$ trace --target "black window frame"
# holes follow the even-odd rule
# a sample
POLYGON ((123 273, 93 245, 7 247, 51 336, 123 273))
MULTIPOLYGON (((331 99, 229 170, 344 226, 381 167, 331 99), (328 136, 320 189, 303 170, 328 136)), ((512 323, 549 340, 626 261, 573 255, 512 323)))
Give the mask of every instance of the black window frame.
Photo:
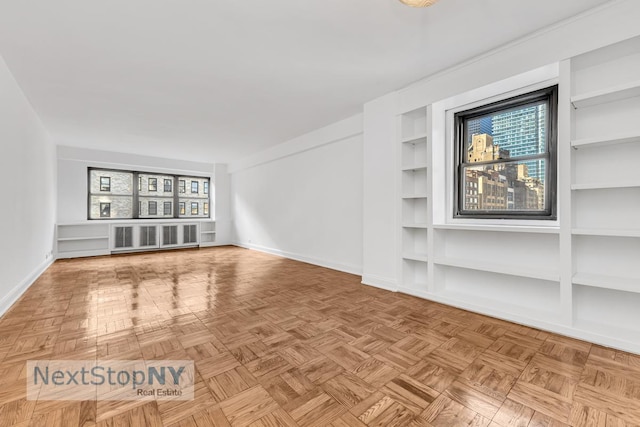
POLYGON ((190 215, 195 216, 199 216, 199 203, 197 202, 191 202, 191 206, 190 215), (194 204, 195 206, 195 215, 194 212, 194 204))
POLYGON ((152 177, 148 178, 148 186, 147 191, 150 192, 158 192, 157 188, 157 178, 150 178, 152 177), (154 189, 152 189, 152 183, 153 181, 153 185, 154 189))
POLYGON ((148 201, 148 215, 151 216, 156 216, 158 215, 157 210, 157 201, 148 201), (153 205, 153 210, 152 208, 153 205))
POLYGON ((100 202, 99 209, 100 214, 100 218, 111 218, 110 211, 111 213, 111 202, 100 202), (108 215, 103 215, 104 210, 105 212, 104 208, 108 208, 106 210, 108 213, 108 215))
POLYGON ((186 180, 179 180, 179 194, 186 194, 186 180))
POLYGON ((164 179, 164 184, 163 188, 165 193, 170 192, 172 192, 173 184, 173 179, 164 179))
POLYGON ((164 201, 163 204, 163 215, 165 216, 169 216, 169 215, 173 216, 172 207, 172 202, 170 201, 164 201))
POLYGON ((191 183, 191 194, 199 194, 199 181, 195 180, 197 181, 192 180, 191 183), (195 185, 195 192, 194 189, 194 183, 195 185))
POLYGON ((453 218, 482 219, 531 220, 557 220, 557 145, 558 123, 558 84, 499 101, 455 113, 454 118, 455 131, 454 150, 454 181, 453 218), (519 108, 545 100, 548 110, 546 128, 547 141, 545 145, 546 151, 541 154, 494 160, 483 162, 466 162, 466 151, 467 139, 466 124, 470 119, 519 108), (495 164, 519 163, 540 159, 544 159, 547 165, 545 169, 545 203, 544 210, 536 211, 514 210, 480 210, 464 209, 465 181, 463 175, 465 167, 495 164))
POLYGON ((208 195, 209 193, 209 183, 205 181, 204 183, 203 181, 203 194, 208 195))
MULTIPOLYGON (((177 175, 153 172, 106 168, 92 167, 87 167, 87 220, 92 221, 108 220, 117 221, 162 220, 166 220, 169 216, 163 216, 163 218, 158 218, 158 207, 156 204, 156 213, 152 215, 149 211, 148 216, 141 216, 143 199, 149 198, 149 195, 143 195, 140 191, 142 187, 141 175, 160 175, 169 176, 172 181, 172 190, 177 181, 179 185, 179 191, 183 183, 186 188, 186 180, 203 181, 211 185, 211 177, 207 176, 187 175, 177 175), (131 199, 132 203, 133 212, 131 217, 110 217, 100 216, 100 210, 98 205, 98 216, 92 218, 92 198, 106 192, 100 191, 100 179, 101 175, 98 174, 98 191, 92 193, 92 189, 95 182, 91 178, 92 171, 96 171, 100 173, 108 173, 110 172, 132 174, 133 186, 133 194, 109 196, 110 197, 127 197, 131 199), (134 185, 137 179, 138 185, 134 185)), ((171 218, 183 220, 188 219, 189 215, 186 214, 185 193, 173 191, 172 195, 163 196, 162 194, 151 196, 155 198, 166 199, 171 202, 172 212, 171 218), (175 205, 179 209, 174 209, 175 205), (184 204, 184 210, 181 209, 184 204)), ((210 195, 202 197, 199 193, 197 196, 189 196, 202 201, 211 202, 210 195)), ((199 215, 201 209, 198 209, 198 216, 202 218, 210 218, 212 215, 199 215)), ((156 190, 157 188, 157 178, 150 178, 156 181, 156 190)), ((112 206, 113 202, 99 202, 102 203, 108 203, 112 206)))
POLYGON ((100 176, 100 183, 99 181, 100 188, 100 192, 111 192, 111 177, 107 176, 100 176), (107 180, 107 184, 103 184, 103 180, 107 180), (106 187, 106 189, 103 188, 106 187))

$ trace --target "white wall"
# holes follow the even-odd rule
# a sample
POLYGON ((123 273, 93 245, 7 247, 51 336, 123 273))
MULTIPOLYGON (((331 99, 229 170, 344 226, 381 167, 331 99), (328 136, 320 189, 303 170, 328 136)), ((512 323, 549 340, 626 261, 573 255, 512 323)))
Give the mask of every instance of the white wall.
POLYGON ((395 225, 397 220, 397 192, 395 176, 397 172, 396 147, 393 142, 396 138, 396 127, 397 93, 392 93, 364 105, 364 138, 363 151, 364 167, 363 174, 364 178, 363 187, 364 198, 363 215, 363 283, 389 289, 397 289, 397 261, 396 242, 397 234, 395 225))
POLYGON ((0 179, 4 195, 0 215, 0 292, 0 315, 6 311, 50 263, 52 258, 55 216, 55 152, 54 147, 38 117, 25 97, 1 57, 0 60, 0 179))
POLYGON ((57 189, 58 205, 57 224, 87 222, 87 167, 99 167, 129 170, 138 170, 151 172, 207 176, 211 178, 215 188, 215 213, 217 233, 216 241, 220 243, 229 243, 230 235, 230 219, 229 182, 226 170, 226 165, 215 165, 211 163, 204 163, 122 153, 63 146, 58 146, 57 151, 58 184, 57 189))
POLYGON ((231 164, 233 212, 235 239, 236 244, 360 275, 362 268, 362 202, 363 198, 362 151, 362 116, 359 115, 287 142, 237 164, 231 164))

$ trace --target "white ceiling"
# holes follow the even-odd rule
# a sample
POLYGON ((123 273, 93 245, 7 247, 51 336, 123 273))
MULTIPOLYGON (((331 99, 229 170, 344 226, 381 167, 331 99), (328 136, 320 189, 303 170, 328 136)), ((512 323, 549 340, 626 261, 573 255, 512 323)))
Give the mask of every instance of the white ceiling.
POLYGON ((0 53, 56 142, 61 144, 193 160, 224 162, 231 161, 360 112, 363 103, 488 50, 600 4, 601 0, 442 0, 433 7, 422 9, 407 8, 395 0, 72 0, 7 0, 0 2, 0 53))

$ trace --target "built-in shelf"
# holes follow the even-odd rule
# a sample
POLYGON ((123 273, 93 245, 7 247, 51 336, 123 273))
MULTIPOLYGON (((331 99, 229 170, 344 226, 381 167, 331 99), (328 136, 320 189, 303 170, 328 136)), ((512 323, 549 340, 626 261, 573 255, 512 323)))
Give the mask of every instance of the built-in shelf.
POLYGON ((428 228, 428 224, 424 223, 404 223, 402 226, 405 228, 409 228, 426 229, 428 228))
POLYGON ((475 312, 486 313, 497 317, 515 321, 528 320, 532 320, 538 323, 542 322, 552 324, 557 324, 562 322, 561 315, 556 312, 524 306, 506 302, 498 301, 494 299, 480 297, 473 295, 463 294, 459 292, 446 290, 435 293, 433 300, 446 304, 470 310, 475 312))
POLYGON ((422 164, 418 165, 406 166, 402 168, 402 171, 412 171, 425 170, 427 169, 427 165, 425 164, 422 164))
POLYGON ((640 95, 640 80, 631 82, 608 88, 594 91, 572 97, 571 101, 575 109, 583 108, 605 103, 621 100, 628 98, 635 97, 640 95))
POLYGON ((638 293, 640 293, 640 278, 621 277, 604 275, 587 273, 576 273, 573 277, 573 283, 578 285, 617 290, 638 293))
POLYGON ((578 184, 572 184, 571 189, 574 190, 591 190, 604 189, 625 188, 629 188, 640 187, 640 182, 636 181, 632 181, 630 182, 596 183, 578 184))
POLYGON ((428 195, 424 194, 414 194, 412 195, 404 195, 403 194, 402 199, 426 199, 428 195))
POLYGON ((408 137, 406 137, 401 139, 401 143, 409 143, 413 144, 422 142, 426 142, 427 135, 426 133, 423 133, 408 137))
POLYGON ((486 231, 495 231, 506 232, 525 233, 554 234, 559 234, 559 227, 533 226, 522 226, 500 225, 495 225, 491 226, 479 224, 434 224, 433 229, 450 230, 486 231))
MULTIPOLYGON (((629 351, 640 353, 640 331, 633 325, 613 325, 605 323, 601 323, 596 320, 576 319, 574 322, 574 328, 585 333, 587 338, 596 342, 603 342, 610 346, 617 348, 624 348, 629 351)), ((593 318, 597 319, 597 315, 593 318)))
POLYGON ((589 147, 608 146, 606 145, 622 144, 632 142, 640 142, 640 132, 639 132, 601 137, 584 138, 573 140, 571 144, 573 148, 589 147))
POLYGON ((402 258, 408 260, 423 262, 428 262, 428 259, 426 254, 405 253, 403 253, 402 258))
POLYGON ((96 240, 109 239, 109 236, 83 236, 81 237, 69 237, 59 238, 56 240, 60 242, 69 241, 75 241, 92 240, 96 240))
POLYGON ((636 229, 610 229, 588 228, 574 228, 571 234, 578 235, 613 237, 640 237, 640 230, 636 229))
POLYGON ((552 281, 559 281, 559 272, 549 270, 542 268, 534 268, 522 266, 501 264, 488 262, 464 259, 458 259, 446 257, 438 257, 433 261, 439 265, 488 272, 536 279, 552 281))

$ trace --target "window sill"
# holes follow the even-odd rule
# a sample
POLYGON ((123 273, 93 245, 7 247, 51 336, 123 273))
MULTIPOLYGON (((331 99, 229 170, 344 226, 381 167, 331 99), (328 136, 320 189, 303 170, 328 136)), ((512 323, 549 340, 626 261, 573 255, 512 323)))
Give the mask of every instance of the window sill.
POLYGON ((535 225, 531 224, 523 225, 499 224, 482 224, 474 223, 454 224, 449 223, 445 224, 434 224, 433 229, 452 230, 486 231, 512 232, 523 233, 559 234, 560 230, 558 225, 548 226, 550 225, 535 225))

